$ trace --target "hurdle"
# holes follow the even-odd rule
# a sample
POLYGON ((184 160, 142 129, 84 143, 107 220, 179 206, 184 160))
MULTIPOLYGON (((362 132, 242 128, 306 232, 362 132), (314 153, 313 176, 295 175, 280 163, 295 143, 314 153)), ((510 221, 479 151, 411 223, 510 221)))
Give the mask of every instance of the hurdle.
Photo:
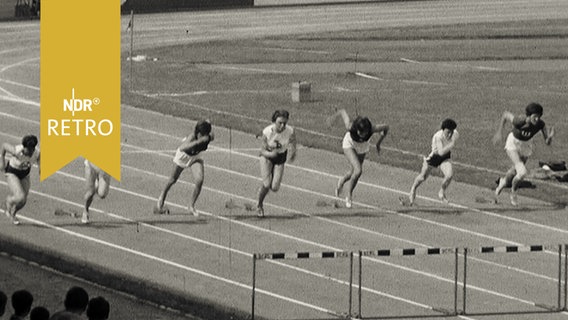
MULTIPOLYGON (((467 287, 468 265, 468 256, 472 254, 490 254, 499 253, 503 254, 520 253, 529 253, 553 251, 558 253, 557 297, 557 307, 553 307, 542 304, 534 303, 534 306, 543 309, 542 313, 549 312, 557 312, 566 311, 566 299, 567 285, 566 280, 568 277, 567 263, 566 256, 567 256, 566 245, 559 244, 557 245, 537 245, 515 246, 487 246, 471 248, 463 248, 463 274, 462 311, 458 314, 463 315, 486 315, 486 313, 471 313, 467 312, 467 287), (564 282, 564 304, 562 307, 562 285, 564 282), (562 261, 562 255, 564 251, 564 272, 563 274, 562 261)), ((534 311, 533 313, 538 313, 538 311, 534 311)))
POLYGON ((362 283, 362 276, 363 272, 362 263, 363 258, 403 256, 438 255, 454 254, 454 308, 453 312, 434 308, 433 311, 439 312, 445 315, 458 315, 457 305, 458 293, 458 248, 407 248, 405 249, 386 249, 372 250, 346 251, 306 252, 255 253, 252 257, 252 282, 251 305, 251 319, 255 320, 256 273, 258 260, 297 260, 318 258, 319 259, 349 258, 348 311, 344 314, 350 319, 362 319, 362 294, 363 290, 362 283), (353 293, 354 281, 353 283, 354 259, 355 254, 358 258, 357 311, 354 315, 353 308, 353 293))
POLYGON ((323 259, 346 258, 350 258, 349 269, 349 285, 348 304, 349 304, 347 316, 352 319, 352 299, 353 277, 353 259, 354 253, 347 251, 327 251, 323 252, 293 252, 287 253, 283 252, 277 253, 256 253, 252 255, 252 276, 251 311, 251 320, 255 320, 255 307, 256 285, 256 269, 258 260, 293 260, 312 259, 316 258, 323 259))
MULTIPOLYGON (((447 247, 388 249, 348 251, 256 253, 252 254, 252 282, 251 305, 251 319, 255 320, 255 301, 257 266, 258 260, 296 260, 349 258, 348 291, 348 311, 340 314, 350 319, 363 319, 362 301, 363 291, 363 259, 398 257, 453 255, 453 310, 431 307, 432 311, 441 313, 446 316, 535 313, 548 313, 568 311, 568 244, 559 244, 557 245, 530 245, 508 246, 490 246, 457 248, 447 247), (553 254, 558 256, 556 306, 550 306, 540 303, 532 302, 537 309, 525 311, 511 311, 483 312, 473 313, 468 311, 468 259, 471 255, 537 253, 539 252, 553 254), (459 255, 463 256, 463 282, 459 282, 459 255), (354 284, 354 256, 358 257, 357 284, 354 284), (353 294, 355 286, 357 286, 357 300, 354 304, 353 294), (461 310, 457 310, 460 297, 462 301, 461 310), (459 288, 461 284, 461 298, 459 288), (358 309, 354 312, 355 307, 358 309)), ((391 319, 409 316, 397 316, 384 317, 370 316, 364 318, 381 319, 391 319)), ((425 315, 413 315, 410 317, 429 317, 425 315)))

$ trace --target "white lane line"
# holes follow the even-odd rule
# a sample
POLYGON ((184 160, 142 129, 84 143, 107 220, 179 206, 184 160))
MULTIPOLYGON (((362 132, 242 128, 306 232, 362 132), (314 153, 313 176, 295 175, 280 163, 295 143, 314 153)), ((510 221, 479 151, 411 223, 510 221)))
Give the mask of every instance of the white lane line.
POLYGON ((18 82, 13 81, 4 79, 0 79, 0 82, 2 82, 10 84, 16 86, 18 86, 22 87, 36 91, 38 91, 41 89, 38 87, 34 86, 25 84, 18 82))
POLYGON ((8 65, 0 69, 0 73, 4 72, 9 69, 22 65, 26 64, 33 61, 39 61, 40 58, 38 57, 36 58, 32 58, 20 61, 16 63, 8 65))

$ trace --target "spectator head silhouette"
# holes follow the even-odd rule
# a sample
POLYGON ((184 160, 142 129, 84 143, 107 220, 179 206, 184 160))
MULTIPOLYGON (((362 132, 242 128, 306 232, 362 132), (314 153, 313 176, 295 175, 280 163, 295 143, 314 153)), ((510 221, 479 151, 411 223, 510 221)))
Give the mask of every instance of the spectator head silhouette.
POLYGON ((87 292, 81 287, 72 287, 67 291, 64 303, 65 310, 74 313, 78 314, 82 314, 86 310, 89 300, 87 292))
POLYGON ((108 301, 102 297, 96 297, 89 301, 86 313, 89 320, 107 320, 109 316, 110 310, 110 306, 108 301))
POLYGON ((11 298, 12 306, 14 310, 14 315, 18 317, 26 317, 29 313, 31 309, 33 302, 33 296, 29 291, 25 290, 18 290, 13 293, 11 298))
POLYGON ((32 320, 49 320, 50 316, 50 314, 48 310, 44 307, 40 306, 36 306, 38 307, 35 307, 31 310, 29 319, 32 320))

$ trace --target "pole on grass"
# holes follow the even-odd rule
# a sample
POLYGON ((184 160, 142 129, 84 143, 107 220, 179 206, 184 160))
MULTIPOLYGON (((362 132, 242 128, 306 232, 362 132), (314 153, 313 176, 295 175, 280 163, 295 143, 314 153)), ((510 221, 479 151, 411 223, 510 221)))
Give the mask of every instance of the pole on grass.
POLYGON ((362 299, 362 251, 359 251, 359 276, 358 283, 359 281, 358 288, 358 317, 361 318, 362 318, 362 307, 361 303, 362 299))
POLYGON ((561 308, 561 303, 562 283, 562 244, 559 244, 558 247, 558 310, 562 309, 561 308))
POLYGON ((564 243, 564 306, 563 310, 566 311, 568 310, 567 308, 568 282, 568 245, 564 243))
POLYGON ((458 313, 457 307, 458 291, 458 256, 459 256, 458 252, 458 248, 455 248, 455 263, 454 286, 454 315, 457 315, 458 313))
POLYGON ((130 75, 129 73, 130 83, 130 89, 132 92, 133 86, 133 35, 134 23, 133 16, 134 18, 133 11, 134 10, 131 10, 130 21, 128 26, 130 30, 130 43, 129 54, 130 62, 129 69, 130 75))
POLYGON ((463 282, 463 307, 462 314, 466 315, 466 292, 467 272, 467 257, 468 249, 466 248, 464 248, 464 263, 463 282))
POLYGON ((353 278, 353 252, 350 252, 350 261, 349 280, 349 306, 348 317, 351 318, 352 316, 352 298, 353 278))
MULTIPOLYGON (((230 125, 229 127, 229 168, 231 172, 232 170, 232 130, 230 125)), ((229 248, 232 248, 232 227, 231 229, 232 222, 230 221, 228 226, 229 230, 229 248)), ((232 271, 232 250, 229 250, 229 261, 230 271, 232 271)), ((231 217, 232 219, 232 205, 229 211, 231 217)))
POLYGON ((252 271, 253 269, 252 284, 252 294, 251 301, 252 304, 251 309, 251 320, 254 320, 255 316, 255 300, 256 280, 256 262, 257 258, 256 254, 253 254, 253 264, 252 271))

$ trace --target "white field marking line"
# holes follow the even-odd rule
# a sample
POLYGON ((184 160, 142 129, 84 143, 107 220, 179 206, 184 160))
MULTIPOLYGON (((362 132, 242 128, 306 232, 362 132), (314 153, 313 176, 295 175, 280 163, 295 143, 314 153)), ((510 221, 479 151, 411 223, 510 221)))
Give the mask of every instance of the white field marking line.
MULTIPOLYGON (((487 211, 450 202, 448 205, 457 208, 464 209, 498 218, 549 230, 562 233, 568 233, 568 230, 558 228, 544 225, 516 218, 510 217, 487 211)), ((420 218, 402 214, 398 212, 357 202, 353 203, 372 209, 381 210, 407 218, 413 219, 445 227, 452 229, 474 234, 483 237, 489 237, 494 240, 498 240, 507 243, 516 244, 507 240, 492 237, 459 228, 420 218)), ((301 167, 287 163, 286 166, 302 171, 335 179, 339 179, 340 176, 317 170, 301 167)), ((407 195, 408 191, 403 191, 380 185, 359 181, 360 184, 377 189, 403 195, 407 195)), ((444 203, 437 199, 419 195, 417 198, 440 204, 444 203)), ((258 157, 233 150, 233 154, 253 159, 258 157)), ((237 174, 252 178, 252 176, 243 174, 217 167, 206 165, 213 168, 226 171, 235 174, 237 174)), ((129 128, 151 133, 156 132, 135 126, 128 125, 129 128)), ((311 191, 294 187, 286 184, 281 185, 298 190, 299 189, 303 192, 307 192, 314 193, 311 191)), ((314 194, 332 199, 337 199, 336 197, 319 193, 314 194)), ((211 149, 221 149, 230 152, 227 148, 211 146, 211 149)), ((178 138, 167 134, 159 133, 160 135, 171 138, 178 138)))
POLYGON ((503 69, 490 67, 478 66, 474 66, 467 64, 454 64, 439 62, 425 62, 404 58, 400 58, 401 61, 416 64, 432 64, 451 67, 467 68, 471 68, 484 70, 495 71, 503 71, 503 69))
MULTIPOLYGON (((208 246, 239 254, 252 258, 252 254, 240 250, 214 243, 198 238, 171 230, 135 220, 130 218, 91 207, 91 210, 119 220, 136 223, 140 226, 155 230, 199 243, 208 246)), ((287 264, 276 260, 266 260, 266 262, 296 271, 319 278, 329 280, 339 284, 349 286, 349 282, 347 281, 332 277, 328 275, 319 273, 287 264)), ((406 303, 426 309, 436 311, 433 307, 427 305, 370 288, 362 286, 362 290, 371 293, 398 301, 406 303)), ((32 190, 31 192, 40 196, 80 208, 83 208, 84 205, 55 196, 32 190)), ((157 201, 154 198, 111 186, 111 189, 115 189, 120 192, 132 193, 134 195, 148 200, 157 201)), ((59 171, 56 173, 84 182, 84 178, 67 173, 59 171)), ((185 209, 185 206, 169 202, 167 203, 174 207, 185 209)), ((199 212, 209 216, 216 217, 211 213, 200 210, 199 212)), ((7 186, 7 183, 0 181, 0 183, 7 186)), ((355 283, 351 286, 358 287, 355 283)), ((25 217, 19 214, 18 217, 25 217)), ((0 211, 5 212, 1 208, 0 211)))
POLYGON ((282 92, 279 90, 225 90, 223 91, 217 90, 213 91, 198 91, 182 93, 148 93, 147 95, 151 97, 183 97, 190 96, 205 95, 209 94, 214 95, 227 94, 248 93, 252 93, 256 94, 261 93, 275 93, 282 92))
POLYGON ((337 87, 337 86, 333 88, 340 92, 360 92, 360 90, 356 89, 352 89, 341 87, 337 87))
POLYGON ((229 66, 211 65, 212 66, 208 66, 212 69, 224 69, 242 71, 250 71, 262 73, 266 73, 285 74, 290 74, 293 72, 287 71, 273 70, 265 69, 251 68, 233 67, 229 66))
POLYGON ((242 47, 245 48, 253 49, 266 50, 277 51, 296 52, 300 52, 311 53, 315 54, 328 55, 332 53, 332 52, 327 51, 323 51, 304 49, 286 48, 268 47, 242 47))
POLYGON ((10 84, 17 86, 25 87, 25 88, 33 90, 39 91, 39 87, 34 86, 21 83, 9 80, 4 79, 0 79, 0 82, 2 82, 10 84))
MULTIPOLYGON (((219 276, 210 273, 161 258, 136 250, 86 235, 63 228, 52 225, 42 221, 20 215, 17 216, 22 219, 35 224, 45 227, 85 240, 92 242, 137 256, 171 266, 209 278, 242 288, 249 290, 252 290, 252 286, 219 276)), ((314 305, 294 299, 262 289, 255 288, 256 292, 299 305, 322 312, 338 316, 342 315, 333 311, 314 305)), ((1 208, 0 210, 4 212, 1 208)))
POLYGON ((137 150, 129 151, 121 150, 121 153, 124 154, 141 154, 150 153, 148 154, 155 153, 167 153, 171 154, 176 152, 176 150, 137 150))
POLYGON ((6 89, 5 89, 2 87, 0 87, 0 91, 1 91, 8 95, 9 97, 14 98, 19 98, 16 95, 6 89))
POLYGON ((39 107, 40 104, 34 101, 21 98, 19 98, 7 96, 0 95, 0 100, 2 100, 20 103, 26 105, 31 105, 39 107))
MULTIPOLYGON (((248 224, 221 216, 217 216, 207 212, 199 210, 200 213, 207 215, 213 218, 220 219, 231 223, 235 223, 242 226, 265 232, 286 238, 292 239, 301 242, 310 244, 315 246, 334 251, 342 251, 341 249, 289 235, 248 224)), ((453 279, 447 279, 437 275, 388 262, 375 258, 367 257, 363 257, 364 259, 372 262, 386 265, 394 268, 421 275, 448 283, 454 283, 453 279)), ((507 299, 539 307, 536 303, 497 292, 483 288, 470 284, 469 288, 489 294, 495 295, 507 299)), ((154 201, 158 199, 132 191, 112 186, 110 187, 112 189, 138 197, 154 201)), ((81 178, 73 175, 61 172, 57 172, 60 174, 77 179, 82 180, 81 178)), ((185 209, 185 206, 169 202, 166 202, 170 205, 185 209)), ((161 177, 166 180, 168 177, 156 174, 151 175, 161 177)), ((457 283, 463 286, 463 283, 459 282, 457 283)), ((144 170, 138 169, 140 171, 144 170)))
POLYGON ((13 64, 9 65, 6 66, 1 69, 0 68, 0 73, 1 73, 9 69, 22 65, 29 63, 27 62, 35 61, 41 59, 38 57, 36 58, 32 58, 24 60, 21 61, 13 64))
POLYGON ((450 84, 438 82, 421 81, 415 80, 407 80, 401 79, 403 80, 393 79, 386 79, 373 76, 360 72, 355 72, 355 75, 365 78, 378 81, 396 81, 400 82, 414 84, 429 85, 446 86, 450 84))

